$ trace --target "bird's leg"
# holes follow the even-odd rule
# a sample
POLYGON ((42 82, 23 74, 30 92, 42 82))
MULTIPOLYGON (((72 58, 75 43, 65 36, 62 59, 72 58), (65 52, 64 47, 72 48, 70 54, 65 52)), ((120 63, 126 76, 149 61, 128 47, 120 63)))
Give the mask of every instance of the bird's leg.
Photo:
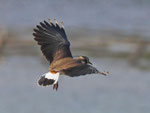
POLYGON ((55 88, 57 92, 58 86, 58 81, 57 83, 53 85, 53 91, 55 88))
POLYGON ((107 72, 103 71, 105 72, 99 72, 100 74, 105 75, 105 76, 109 74, 108 70, 107 72))

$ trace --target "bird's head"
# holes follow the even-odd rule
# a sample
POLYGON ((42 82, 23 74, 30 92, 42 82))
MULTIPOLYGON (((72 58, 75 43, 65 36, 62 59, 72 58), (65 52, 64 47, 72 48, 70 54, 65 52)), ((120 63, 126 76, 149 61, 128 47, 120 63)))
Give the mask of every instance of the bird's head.
POLYGON ((82 60, 80 61, 86 64, 91 64, 92 66, 92 63, 90 62, 88 57, 86 56, 78 56, 77 59, 82 60))

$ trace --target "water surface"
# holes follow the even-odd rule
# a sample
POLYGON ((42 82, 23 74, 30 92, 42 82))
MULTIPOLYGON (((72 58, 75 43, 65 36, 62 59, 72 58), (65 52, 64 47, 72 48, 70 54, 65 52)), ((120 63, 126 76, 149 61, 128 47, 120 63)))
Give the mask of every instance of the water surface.
POLYGON ((25 56, 15 55, 17 56, 5 57, 1 57, 0 64, 0 88, 1 92, 0 97, 0 112, 3 113, 49 113, 77 113, 75 112, 90 113, 92 112, 97 113, 118 113, 116 112, 125 113, 149 113, 150 109, 150 89, 150 71, 146 71, 135 68, 130 66, 126 61, 122 60, 115 59, 97 58, 91 58, 91 60, 98 69, 102 71, 105 70, 111 71, 109 76, 95 75, 90 75, 73 78, 67 77, 61 77, 59 83, 59 88, 57 92, 52 90, 52 87, 45 87, 47 88, 38 87, 36 83, 40 76, 42 74, 48 71, 48 64, 42 61, 40 57, 30 56, 25 56))

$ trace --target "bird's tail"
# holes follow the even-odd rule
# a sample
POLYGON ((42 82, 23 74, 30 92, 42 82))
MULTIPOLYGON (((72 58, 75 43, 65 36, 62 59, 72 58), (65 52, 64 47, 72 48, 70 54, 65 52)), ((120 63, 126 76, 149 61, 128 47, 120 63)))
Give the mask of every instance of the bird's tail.
POLYGON ((43 74, 39 80, 38 83, 40 86, 44 86, 56 84, 58 81, 59 77, 59 73, 53 73, 49 72, 44 74, 43 74))

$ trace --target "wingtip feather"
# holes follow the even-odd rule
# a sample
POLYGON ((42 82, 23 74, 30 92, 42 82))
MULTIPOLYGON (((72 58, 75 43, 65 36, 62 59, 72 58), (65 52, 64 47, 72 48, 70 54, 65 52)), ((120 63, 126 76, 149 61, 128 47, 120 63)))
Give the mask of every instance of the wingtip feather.
POLYGON ((49 23, 51 24, 52 23, 51 19, 48 19, 49 23))
POLYGON ((55 24, 58 25, 58 23, 56 19, 54 19, 55 24))
POLYGON ((64 22, 62 20, 61 23, 62 28, 64 28, 64 22))

